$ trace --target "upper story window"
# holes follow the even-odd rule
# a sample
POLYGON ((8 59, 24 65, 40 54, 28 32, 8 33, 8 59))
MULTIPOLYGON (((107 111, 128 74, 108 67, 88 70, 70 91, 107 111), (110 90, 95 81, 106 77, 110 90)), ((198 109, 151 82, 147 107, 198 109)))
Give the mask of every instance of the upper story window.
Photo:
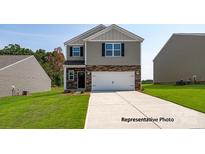
POLYGON ((117 57, 121 56, 121 43, 106 43, 105 46, 105 55, 108 57, 117 57))
POLYGON ((80 55, 80 47, 72 47, 72 56, 77 57, 81 56, 80 55))

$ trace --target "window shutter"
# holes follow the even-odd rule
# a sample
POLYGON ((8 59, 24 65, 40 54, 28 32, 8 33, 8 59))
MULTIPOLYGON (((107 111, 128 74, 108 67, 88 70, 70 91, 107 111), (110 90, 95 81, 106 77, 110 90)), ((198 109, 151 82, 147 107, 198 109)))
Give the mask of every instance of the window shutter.
POLYGON ((83 54, 83 47, 81 45, 80 50, 80 55, 82 58, 83 54))
POLYGON ((102 43, 102 56, 105 56, 105 43, 102 43))
POLYGON ((72 57, 72 47, 70 47, 70 57, 72 57))
POLYGON ((124 43, 121 43, 121 56, 124 56, 124 43))

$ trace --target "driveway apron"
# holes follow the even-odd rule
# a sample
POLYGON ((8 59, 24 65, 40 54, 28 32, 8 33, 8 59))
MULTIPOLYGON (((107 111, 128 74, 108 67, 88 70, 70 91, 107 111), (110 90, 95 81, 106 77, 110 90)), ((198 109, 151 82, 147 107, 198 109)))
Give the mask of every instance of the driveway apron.
POLYGON ((169 128, 205 128, 205 114, 196 111, 191 109, 186 108, 168 101, 167 101, 138 92, 134 91, 128 91, 124 92, 92 92, 90 97, 87 115, 86 118, 85 128, 127 128, 131 129, 138 128, 152 129, 169 128), (142 119, 149 118, 158 119, 158 121, 133 121, 128 122, 122 120, 122 118, 129 119, 142 119))

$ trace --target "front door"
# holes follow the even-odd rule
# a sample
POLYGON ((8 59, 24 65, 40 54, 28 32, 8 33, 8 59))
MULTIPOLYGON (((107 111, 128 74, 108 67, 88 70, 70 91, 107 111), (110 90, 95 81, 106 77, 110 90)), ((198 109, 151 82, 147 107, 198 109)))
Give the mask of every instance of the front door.
POLYGON ((83 70, 82 72, 78 72, 78 88, 85 88, 85 73, 83 70))

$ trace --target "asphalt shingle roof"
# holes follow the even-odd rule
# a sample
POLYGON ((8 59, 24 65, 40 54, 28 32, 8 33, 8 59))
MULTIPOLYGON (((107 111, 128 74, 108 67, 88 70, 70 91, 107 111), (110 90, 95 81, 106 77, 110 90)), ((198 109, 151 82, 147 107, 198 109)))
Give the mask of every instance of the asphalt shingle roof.
POLYGON ((17 62, 26 58, 30 57, 32 55, 0 55, 0 69, 12 64, 16 63, 17 62))
POLYGON ((70 61, 65 61, 65 63, 63 64, 68 65, 85 65, 85 61, 83 60, 68 60, 70 61))

